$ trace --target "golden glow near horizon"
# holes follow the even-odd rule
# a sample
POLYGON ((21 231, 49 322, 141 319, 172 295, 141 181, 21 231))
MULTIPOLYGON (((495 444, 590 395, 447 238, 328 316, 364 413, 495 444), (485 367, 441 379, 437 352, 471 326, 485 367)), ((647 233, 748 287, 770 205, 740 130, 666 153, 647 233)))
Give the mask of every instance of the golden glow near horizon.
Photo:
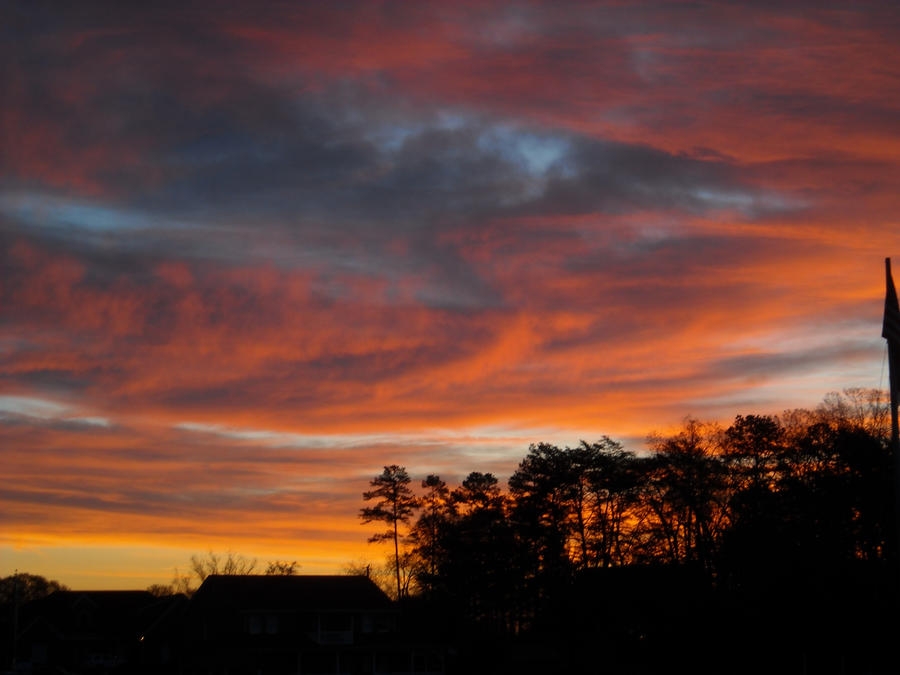
POLYGON ((357 518, 363 490, 384 464, 404 464, 416 480, 435 472, 453 484, 475 469, 507 478, 533 441, 573 444, 607 435, 639 450, 649 431, 672 429, 687 415, 727 422, 733 415, 813 406, 832 389, 885 386, 881 330, 883 256, 900 254, 900 37, 890 2, 833 10, 816 4, 763 9, 751 4, 532 3, 304 5, 251 13, 226 3, 207 13, 75 7, 52 20, 26 8, 16 9, 1 50, 10 68, 2 111, 4 147, 0 188, 0 455, 0 576, 19 568, 81 588, 132 588, 165 582, 196 553, 231 550, 260 560, 298 560, 303 572, 335 572, 353 560, 383 556, 357 518))

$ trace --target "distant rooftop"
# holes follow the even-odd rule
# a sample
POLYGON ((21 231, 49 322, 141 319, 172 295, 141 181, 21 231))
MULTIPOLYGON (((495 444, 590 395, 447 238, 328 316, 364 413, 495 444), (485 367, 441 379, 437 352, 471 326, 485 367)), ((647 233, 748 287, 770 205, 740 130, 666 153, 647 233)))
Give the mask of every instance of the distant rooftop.
POLYGON ((385 610, 393 608, 393 603, 373 581, 365 576, 335 575, 210 575, 203 582, 191 601, 206 608, 288 609, 346 611, 359 610, 385 610))

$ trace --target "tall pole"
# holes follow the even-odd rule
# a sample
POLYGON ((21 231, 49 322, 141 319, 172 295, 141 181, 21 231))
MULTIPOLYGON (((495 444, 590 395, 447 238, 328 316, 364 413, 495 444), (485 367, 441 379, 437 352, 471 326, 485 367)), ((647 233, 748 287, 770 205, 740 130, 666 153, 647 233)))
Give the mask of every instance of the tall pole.
POLYGON ((13 615, 12 638, 11 665, 11 670, 15 671, 17 667, 17 648, 18 634, 19 612, 19 577, 17 568, 14 573, 13 580, 14 611, 13 615))
POLYGON ((900 558, 900 427, 898 427, 898 404, 897 369, 900 365, 898 361, 897 349, 888 342, 888 356, 890 389, 891 423, 891 441, 890 445, 894 468, 895 516, 897 527, 897 554, 900 558))
POLYGON ((900 307, 891 272, 890 257, 885 259, 886 288, 885 303, 882 335, 887 341, 888 353, 891 417, 891 451, 894 465, 895 515, 897 520, 898 536, 898 550, 900 550, 900 426, 898 426, 898 403, 900 403, 900 307))
MULTIPOLYGON (((898 478, 900 478, 900 454, 897 454, 900 447, 900 426, 898 426, 898 394, 897 387, 895 383, 896 377, 891 377, 890 388, 891 422, 891 446, 897 460, 898 478)), ((900 364, 896 362, 897 356, 894 349, 889 347, 888 354, 889 372, 895 373, 900 364)), ((898 491, 898 499, 900 499, 900 491, 898 491)), ((900 486, 900 481, 897 485, 900 486)))

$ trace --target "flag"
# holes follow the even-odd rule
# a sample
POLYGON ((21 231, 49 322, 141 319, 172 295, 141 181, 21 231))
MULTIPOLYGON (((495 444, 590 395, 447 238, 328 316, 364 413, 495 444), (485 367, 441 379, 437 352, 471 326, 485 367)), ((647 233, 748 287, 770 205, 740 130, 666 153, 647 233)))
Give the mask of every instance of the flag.
POLYGON ((900 347, 900 306, 898 306, 898 298, 892 277, 891 271, 890 258, 885 258, 886 272, 886 292, 883 323, 882 337, 887 339, 889 347, 893 349, 900 347))

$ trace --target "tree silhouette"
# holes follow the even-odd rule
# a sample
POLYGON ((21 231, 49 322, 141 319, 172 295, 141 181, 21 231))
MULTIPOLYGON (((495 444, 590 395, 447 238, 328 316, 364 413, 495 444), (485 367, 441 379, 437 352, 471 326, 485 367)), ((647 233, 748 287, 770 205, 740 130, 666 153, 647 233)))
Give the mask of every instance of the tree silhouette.
POLYGON ((641 504, 648 516, 645 521, 645 531, 649 533, 647 550, 653 559, 679 564, 687 563, 698 564, 711 572, 713 566, 716 543, 721 530, 727 526, 727 483, 725 479, 725 468, 719 457, 717 440, 720 435, 718 428, 688 418, 681 430, 672 436, 651 438, 651 446, 657 453, 643 461, 644 482, 642 487, 641 504))
POLYGON ((566 575, 569 565, 567 546, 572 524, 570 516, 573 511, 573 500, 575 494, 571 456, 557 447, 545 443, 530 446, 529 452, 509 480, 509 485, 512 498, 512 513, 514 521, 520 526, 521 534, 534 554, 535 568, 532 574, 556 580, 566 575))
POLYGON ((580 552, 579 566, 583 569, 594 566, 608 567, 617 564, 623 564, 630 553, 629 530, 634 528, 634 518, 630 517, 632 507, 640 495, 641 476, 637 469, 638 464, 634 454, 623 449, 621 444, 604 436, 600 441, 590 444, 583 441, 579 447, 566 450, 572 458, 574 486, 574 513, 577 548, 580 552))
POLYGON ((369 483, 373 489, 362 493, 365 501, 378 500, 374 506, 361 508, 360 515, 363 523, 378 522, 385 522, 390 528, 384 532, 374 534, 369 538, 369 542, 376 542, 394 540, 394 564, 398 599, 403 595, 403 586, 401 580, 399 541, 400 540, 399 525, 408 523, 419 502, 409 487, 411 480, 405 468, 397 465, 384 466, 384 471, 369 483))
POLYGON ((21 572, 0 579, 0 606, 15 603, 23 604, 46 596, 58 590, 68 590, 68 587, 55 580, 50 580, 42 576, 21 572))
POLYGON ((446 557, 441 570, 450 595, 456 600, 462 613, 479 626, 480 631, 505 632, 512 621, 512 605, 523 596, 517 587, 518 577, 517 553, 514 538, 514 528, 509 517, 508 501, 501 493, 497 478, 491 473, 471 472, 457 489, 452 491, 452 501, 460 513, 453 521, 446 540, 446 557))
POLYGON ((440 562, 446 555, 445 544, 447 529, 456 513, 455 506, 451 499, 451 494, 447 484, 436 475, 430 474, 422 481, 421 486, 427 491, 420 501, 422 511, 415 524, 410 535, 415 547, 415 553, 422 562, 420 569, 420 583, 430 591, 434 590, 440 562))
POLYGON ((300 567, 300 564, 296 561, 286 561, 277 560, 273 561, 269 561, 265 573, 266 575, 289 576, 295 575, 300 567))
MULTIPOLYGON (((701 633, 713 636, 716 647, 697 650, 696 672, 715 672, 721 658, 739 650, 745 641, 767 641, 790 656, 788 670, 834 648, 838 656, 856 658, 889 631, 876 622, 874 609, 895 605, 897 548, 890 452, 881 395, 876 391, 854 390, 830 396, 817 409, 785 411, 782 415, 740 415, 726 428, 689 419, 675 433, 649 437, 650 453, 633 454, 608 437, 571 448, 542 443, 530 446, 504 491, 494 474, 472 471, 455 489, 433 474, 422 481, 423 498, 417 503, 408 488, 409 478, 401 467, 386 467, 364 497, 381 500, 360 515, 392 526, 372 540, 394 540, 396 556, 389 556, 383 573, 401 596, 422 594, 405 605, 423 625, 429 621, 461 643, 461 672, 497 672, 503 659, 495 645, 541 645, 560 654, 559 670, 587 664, 593 670, 598 649, 608 649, 613 670, 653 670, 701 633), (400 548, 400 527, 419 505, 422 509, 410 533, 408 554, 400 548), (739 608, 737 623, 725 624, 717 619, 726 608, 739 608)), ((878 659, 871 668, 860 661, 858 671, 878 670, 878 659)), ((524 661, 506 672, 527 672, 524 661)), ((756 670, 762 664, 750 657, 748 668, 756 670)))
POLYGON ((467 514, 482 510, 499 508, 502 501, 498 479, 491 473, 472 471, 464 480, 459 488, 453 490, 452 497, 454 504, 462 507, 463 512, 467 514))
POLYGON ((192 555, 190 567, 192 571, 202 583, 208 575, 241 575, 250 574, 255 568, 257 563, 256 559, 251 559, 231 551, 221 554, 210 551, 203 557, 196 555, 192 555))

